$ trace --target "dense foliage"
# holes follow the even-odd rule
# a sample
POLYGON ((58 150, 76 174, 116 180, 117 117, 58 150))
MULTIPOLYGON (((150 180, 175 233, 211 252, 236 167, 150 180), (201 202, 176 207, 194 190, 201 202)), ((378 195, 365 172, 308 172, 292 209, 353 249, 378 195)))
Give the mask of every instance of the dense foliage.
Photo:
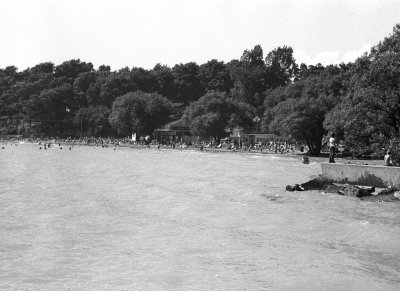
POLYGON ((226 131, 231 130, 236 126, 240 126, 247 129, 252 123, 252 112, 251 108, 248 104, 239 102, 231 98, 225 93, 214 91, 201 97, 198 101, 194 102, 186 108, 183 118, 191 127, 192 134, 199 136, 211 136, 218 140, 222 137, 226 136, 226 131))
POLYGON ((154 130, 167 122, 169 116, 172 112, 172 103, 164 97, 155 93, 145 93, 139 91, 127 94, 119 97, 114 101, 109 119, 110 123, 117 131, 123 135, 129 135, 133 133, 147 135, 151 135, 154 130))
POLYGON ((170 67, 158 64, 151 70, 135 67, 112 71, 109 66, 103 65, 95 69, 92 64, 73 59, 56 66, 48 61, 20 72, 13 65, 0 70, 0 130, 2 134, 87 135, 125 135, 133 133, 150 134, 156 128, 170 121, 182 118, 188 123, 193 134, 208 137, 222 138, 231 128, 240 127, 250 131, 255 129, 254 116, 261 116, 261 131, 265 133, 275 133, 307 144, 312 154, 318 154, 330 133, 334 132, 353 155, 381 156, 386 147, 398 148, 397 142, 400 138, 400 25, 396 25, 390 35, 353 63, 329 66, 297 64, 293 56, 293 49, 287 46, 279 47, 264 55, 262 48, 258 45, 251 49, 245 50, 240 58, 226 63, 216 60, 211 60, 201 65, 191 62, 170 67))
POLYGON ((382 156, 385 150, 389 147, 398 147, 397 141, 400 137, 400 24, 393 29, 393 34, 386 38, 376 46, 372 48, 370 54, 363 56, 356 60, 352 67, 349 77, 348 92, 342 97, 342 102, 335 107, 328 115, 325 122, 325 127, 330 130, 340 132, 353 153, 360 155, 377 156, 382 156))

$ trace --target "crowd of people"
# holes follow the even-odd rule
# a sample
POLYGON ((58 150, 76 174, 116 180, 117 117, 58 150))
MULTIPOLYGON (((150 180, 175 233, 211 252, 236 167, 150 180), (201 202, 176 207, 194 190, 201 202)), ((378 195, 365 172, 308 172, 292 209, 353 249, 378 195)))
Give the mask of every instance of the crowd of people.
MULTIPOLYGON (((3 136, 0 141, 4 150, 6 145, 17 145, 21 142, 32 143, 38 144, 40 150, 46 150, 52 148, 65 148, 72 150, 74 146, 90 146, 106 148, 111 147, 115 150, 119 147, 139 147, 144 148, 167 149, 195 150, 204 151, 220 151, 218 150, 237 152, 271 153, 278 154, 293 154, 297 153, 302 154, 301 164, 310 164, 310 159, 308 155, 308 147, 302 144, 285 142, 268 141, 260 142, 243 142, 236 140, 223 139, 219 143, 202 141, 197 143, 170 140, 164 141, 151 140, 149 136, 139 138, 136 142, 129 137, 122 138, 104 137, 82 137, 78 138, 74 137, 62 138, 52 137, 30 138, 3 136)), ((327 148, 329 151, 329 163, 335 163, 335 157, 338 150, 338 145, 335 138, 334 132, 327 142, 327 148)), ((384 159, 384 166, 399 166, 393 160, 391 150, 387 150, 384 159)))
POLYGON ((161 149, 188 149, 204 151, 209 150, 216 150, 249 152, 270 153, 283 154, 297 152, 307 152, 308 148, 304 145, 294 144, 286 142, 277 142, 273 141, 263 142, 244 142, 236 140, 222 140, 218 142, 201 141, 197 142, 171 141, 173 140, 163 141, 152 140, 147 136, 134 141, 128 137, 123 138, 101 137, 83 137, 77 138, 71 137, 65 138, 49 137, 33 138, 11 137, 6 136, 0 139, 4 143, 16 143, 20 142, 35 143, 39 145, 39 149, 48 149, 54 147, 59 147, 66 146, 70 149, 74 146, 92 146, 105 148, 110 147, 118 148, 119 147, 143 147, 161 149))

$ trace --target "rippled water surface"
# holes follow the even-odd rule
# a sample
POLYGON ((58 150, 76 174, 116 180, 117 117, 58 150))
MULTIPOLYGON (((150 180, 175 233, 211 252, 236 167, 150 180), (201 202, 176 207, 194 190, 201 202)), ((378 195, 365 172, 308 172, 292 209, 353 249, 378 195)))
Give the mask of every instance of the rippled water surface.
POLYGON ((269 290, 400 290, 400 205, 396 203, 380 203, 364 202, 357 199, 316 192, 284 192, 285 185, 304 182, 320 173, 320 166, 317 160, 308 165, 302 165, 299 158, 269 155, 212 153, 188 151, 168 151, 79 147, 59 149, 38 150, 38 145, 7 146, 0 153, 0 290, 269 290))

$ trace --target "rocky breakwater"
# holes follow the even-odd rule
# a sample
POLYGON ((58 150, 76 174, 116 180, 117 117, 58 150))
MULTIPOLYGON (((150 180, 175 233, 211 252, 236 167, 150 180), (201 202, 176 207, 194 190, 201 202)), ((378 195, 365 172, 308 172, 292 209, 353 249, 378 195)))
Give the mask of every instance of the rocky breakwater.
POLYGON ((289 185, 285 186, 287 191, 305 191, 316 190, 321 191, 327 193, 332 193, 345 196, 356 197, 362 200, 368 201, 385 202, 400 202, 400 185, 392 185, 386 188, 377 188, 374 186, 370 186, 354 185, 345 183, 345 184, 338 183, 321 175, 320 176, 309 181, 301 184, 289 185))

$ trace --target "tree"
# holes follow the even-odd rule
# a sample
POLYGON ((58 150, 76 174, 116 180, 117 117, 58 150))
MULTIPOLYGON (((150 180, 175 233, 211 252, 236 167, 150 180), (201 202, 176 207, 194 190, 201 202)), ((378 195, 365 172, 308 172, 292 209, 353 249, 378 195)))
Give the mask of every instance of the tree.
POLYGON ((55 67, 53 63, 51 62, 43 62, 45 63, 41 63, 29 69, 27 69, 24 71, 28 76, 26 81, 33 82, 43 78, 43 75, 53 75, 55 67))
POLYGON ((64 62, 61 64, 55 67, 55 73, 56 77, 65 77, 69 79, 73 82, 73 81, 80 73, 89 72, 93 70, 93 66, 92 63, 81 62, 80 59, 73 59, 64 62))
POLYGON ((197 101, 188 106, 184 112, 183 119, 189 124, 192 134, 204 137, 208 137, 212 136, 218 140, 226 135, 227 130, 237 126, 249 127, 252 122, 252 114, 250 108, 247 104, 240 103, 230 98, 225 93, 213 91, 215 92, 210 92, 203 96, 197 101))
POLYGON ((397 140, 400 136, 400 23, 393 28, 393 34, 386 38, 380 43, 372 48, 370 54, 366 54, 358 59, 349 69, 349 87, 342 101, 327 117, 325 124, 326 129, 339 132, 343 135, 349 148, 353 155, 360 156, 368 155, 378 157, 384 155, 384 149, 390 146, 390 140, 397 140))
POLYGON ((334 106, 340 102, 331 86, 330 77, 320 76, 313 76, 294 83, 285 87, 280 87, 270 92, 268 98, 266 98, 265 105, 269 106, 263 121, 263 126, 268 126, 269 130, 278 134, 290 137, 296 140, 307 144, 311 154, 319 154, 322 146, 322 140, 326 132, 324 125, 325 116, 334 106))
POLYGON ((199 78, 202 85, 206 91, 215 91, 228 92, 234 86, 230 78, 229 70, 227 66, 223 63, 214 59, 206 63, 201 65, 199 69, 199 78))
POLYGON ((94 84, 96 81, 96 77, 97 77, 95 72, 85 72, 83 73, 79 73, 79 74, 75 80, 73 85, 75 94, 76 94, 77 98, 77 103, 78 103, 80 107, 86 106, 88 103, 88 95, 89 89, 93 88, 94 84))
POLYGON ((110 126, 108 119, 111 110, 104 106, 100 105, 101 106, 95 106, 84 107, 80 108, 76 113, 74 117, 74 124, 77 126, 82 126, 82 130, 88 132, 89 135, 100 136, 107 134, 109 132, 110 126))
POLYGON ((299 73, 299 69, 297 64, 293 56, 293 48, 286 46, 282 46, 284 47, 279 47, 268 53, 265 60, 266 65, 267 77, 267 83, 270 88, 275 88, 279 86, 283 86, 287 85, 291 83, 297 79, 299 73))
POLYGON ((154 130, 168 122, 170 114, 172 113, 172 103, 164 97, 155 93, 146 93, 138 91, 136 92, 132 92, 119 97, 114 101, 109 119, 110 123, 113 128, 117 130, 119 134, 125 135, 129 135, 134 132, 138 134, 146 134, 151 135, 154 130))
POLYGON ((174 77, 174 83, 176 90, 176 94, 175 98, 171 99, 173 102, 182 103, 187 105, 194 101, 198 100, 201 95, 204 94, 204 89, 198 77, 199 67, 194 61, 189 63, 176 65, 172 68, 172 72, 174 77))
POLYGON ((102 103, 101 96, 101 92, 103 84, 105 84, 110 75, 109 66, 107 66, 107 67, 103 65, 96 73, 96 77, 94 82, 91 81, 91 80, 87 83, 89 84, 88 88, 84 87, 86 90, 86 94, 85 92, 87 104, 92 106, 105 105, 105 106, 108 104, 102 103))
POLYGON ((151 89, 153 84, 153 77, 150 72, 142 68, 136 67, 135 67, 131 69, 130 76, 130 80, 132 84, 133 90, 134 91, 150 92, 151 89))
POLYGON ((117 97, 135 91, 135 89, 130 79, 129 73, 129 69, 126 71, 121 71, 112 73, 106 78, 104 83, 101 85, 100 98, 100 103, 110 108, 117 97))
POLYGON ((166 97, 170 100, 174 100, 174 98, 176 91, 174 81, 174 76, 172 70, 168 66, 160 65, 162 64, 157 64, 150 73, 152 75, 153 85, 151 89, 151 92, 155 92, 161 94, 161 95, 166 97))
POLYGON ((98 69, 99 72, 109 72, 107 73, 111 72, 111 67, 107 65, 100 65, 98 69))
POLYGON ((266 67, 263 58, 263 51, 260 45, 256 45, 252 50, 245 50, 240 60, 241 61, 233 61, 229 64, 231 79, 233 80, 234 84, 232 95, 241 102, 245 102, 256 108, 262 105, 262 94, 267 88, 265 84, 266 76, 266 67))
POLYGON ((302 63, 300 67, 299 74, 299 79, 303 79, 312 76, 317 76, 321 74, 325 69, 326 68, 319 63, 316 65, 310 65, 308 66, 303 63, 302 63))
POLYGON ((4 69, 0 69, 0 96, 2 95, 11 89, 11 88, 16 82, 20 81, 20 78, 16 67, 12 66, 9 66, 4 69))
POLYGON ((325 115, 329 108, 329 100, 322 98, 315 99, 311 97, 303 98, 299 100, 293 99, 289 99, 278 104, 275 109, 276 113, 274 120, 271 122, 270 127, 273 132, 281 134, 281 135, 290 137, 298 141, 305 142, 310 150, 310 154, 319 154, 322 146, 321 142, 325 132, 323 125, 325 115))
POLYGON ((60 93, 53 89, 44 90, 38 95, 33 95, 29 102, 29 117, 41 123, 42 132, 47 133, 56 133, 59 129, 59 125, 60 120, 64 118, 65 110, 66 107, 62 100, 60 93))

